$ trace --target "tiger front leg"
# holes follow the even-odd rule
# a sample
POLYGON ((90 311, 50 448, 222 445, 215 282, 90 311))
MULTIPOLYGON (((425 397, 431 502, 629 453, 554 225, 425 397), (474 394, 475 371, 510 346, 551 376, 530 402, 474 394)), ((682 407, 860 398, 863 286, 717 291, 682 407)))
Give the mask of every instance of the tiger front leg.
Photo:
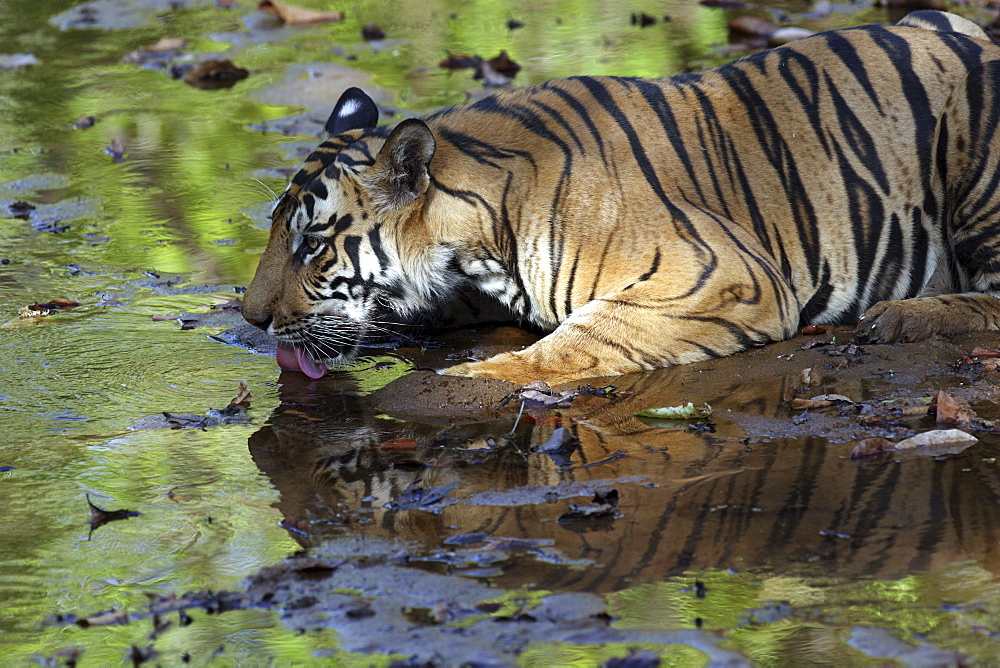
MULTIPOLYGON (((706 241, 711 251, 699 257, 675 255, 673 265, 624 288, 591 301, 577 309, 548 336, 521 351, 504 353, 483 361, 460 364, 442 371, 446 374, 509 380, 522 383, 540 379, 552 384, 593 377, 603 377, 682 364, 735 353, 756 345, 783 339, 795 334, 799 317, 799 302, 771 259, 752 238, 742 238, 738 245, 735 238, 745 233, 729 231, 706 241)), ((709 230, 701 230, 709 238, 709 230)))
POLYGON ((1000 330, 1000 300, 988 294, 972 293, 915 298, 898 301, 881 301, 869 308, 861 318, 857 332, 869 341, 877 343, 910 342, 919 341, 935 336, 951 337, 974 331, 1000 330))

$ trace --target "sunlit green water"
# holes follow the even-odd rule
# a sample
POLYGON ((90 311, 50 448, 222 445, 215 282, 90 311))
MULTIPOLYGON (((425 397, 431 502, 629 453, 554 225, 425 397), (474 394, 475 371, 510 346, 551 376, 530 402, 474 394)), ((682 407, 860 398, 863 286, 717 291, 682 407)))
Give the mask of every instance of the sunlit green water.
MULTIPOLYGON (((277 492, 251 459, 246 442, 279 403, 274 361, 213 342, 207 336, 152 317, 207 309, 234 296, 231 286, 247 284, 266 239, 267 188, 284 188, 282 169, 294 167, 295 138, 253 128, 302 109, 263 103, 258 95, 293 62, 324 61, 357 66, 389 91, 397 108, 416 112, 461 101, 479 86, 466 71, 450 73, 436 66, 447 52, 493 56, 502 48, 523 65, 518 84, 583 73, 655 76, 712 65, 727 58, 712 51, 726 42, 726 14, 688 2, 635 4, 544 0, 525 4, 481 1, 401 3, 379 0, 335 6, 349 15, 344 24, 251 31, 263 19, 245 4, 232 11, 201 2, 179 10, 161 8, 141 27, 124 30, 60 29, 48 22, 71 2, 0 2, 0 53, 33 52, 39 65, 0 72, 0 201, 27 200, 37 207, 26 222, 0 208, 0 315, 0 468, 0 509, 0 663, 14 665, 73 646, 85 648, 84 665, 120 664, 129 645, 147 646, 151 624, 86 630, 43 623, 51 615, 143 606, 146 594, 233 588, 249 573, 276 562, 299 547, 278 524, 277 492), (120 62, 123 55, 166 34, 188 38, 187 52, 223 52, 253 74, 230 90, 198 91, 155 71, 120 62), (251 423, 200 430, 131 430, 137 419, 164 411, 198 413, 227 405, 244 379, 253 391, 251 423), (86 494, 99 506, 138 510, 142 515, 88 532, 86 494), (74 299, 82 306, 44 319, 18 320, 18 308, 55 298, 74 299), (196 294, 179 293, 147 275, 183 274, 183 286, 212 286, 196 294), (373 21, 389 35, 381 48, 363 44, 357 30, 373 21), (641 31, 628 21, 632 10, 672 19, 641 31), (103 150, 115 138, 123 142, 127 159, 117 164, 103 150), (94 128, 74 131, 70 126, 80 114, 98 117, 94 128), (34 222, 70 227, 58 233, 33 228, 34 222), (524 29, 507 30, 510 17, 524 22, 524 29)), ((222 645, 218 662, 254 658, 289 663, 308 660, 314 648, 334 645, 326 634, 295 636, 266 611, 240 611, 172 630, 155 641, 163 661, 176 664, 185 653, 203 663, 222 645)), ((712 629, 730 627, 739 611, 789 596, 772 591, 789 583, 707 574, 714 591, 731 590, 733 598, 708 610, 688 610, 680 580, 626 589, 610 598, 624 625, 689 625, 698 616, 712 629)), ((905 628, 906 616, 860 614, 848 600, 883 602, 882 594, 860 586, 823 599, 814 583, 797 583, 799 595, 861 622, 905 628)), ((738 647, 766 662, 813 628, 800 619, 755 635, 752 624, 736 635, 738 647)), ((938 597, 943 585, 931 575, 891 587, 915 587, 921 614, 933 615, 935 601, 978 604, 980 593, 997 591, 990 578, 972 567, 959 575, 980 584, 977 591, 938 597)), ((524 658, 527 664, 599 661, 606 649, 548 647, 524 658)), ((834 15, 821 27, 836 27, 882 17, 875 9, 834 15)), ((683 650, 679 662, 701 661, 695 650, 683 650)), ((971 612, 947 623, 972 625, 971 612)), ((803 11, 808 3, 789 3, 788 10, 803 11)))

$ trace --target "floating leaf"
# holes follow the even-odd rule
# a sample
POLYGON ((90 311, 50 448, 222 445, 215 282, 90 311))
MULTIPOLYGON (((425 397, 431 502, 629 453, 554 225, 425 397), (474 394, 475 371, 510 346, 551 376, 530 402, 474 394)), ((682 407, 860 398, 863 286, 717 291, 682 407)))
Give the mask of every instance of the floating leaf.
POLYGON ((498 55, 488 60, 477 63, 474 79, 481 80, 488 86, 502 86, 511 82, 520 69, 520 65, 511 59, 506 51, 501 51, 498 55))
POLYGON ((125 153, 125 149, 122 141, 118 138, 114 138, 105 149, 105 153, 109 155, 117 162, 122 162, 125 153))
POLYGON ((132 517, 140 516, 139 512, 126 509, 115 510, 111 511, 101 508, 92 503, 87 494, 86 499, 91 512, 88 522, 91 528, 91 533, 96 529, 112 521, 126 520, 132 517))
POLYGON ((375 41, 384 39, 386 35, 376 24, 366 24, 361 30, 362 37, 367 41, 375 41))
POLYGON ((258 5, 259 10, 278 16, 283 22, 293 25, 300 25, 327 22, 338 22, 343 20, 345 13, 338 11, 322 11, 305 8, 275 0, 262 0, 258 5))
POLYGON ((656 23, 656 18, 647 14, 644 11, 639 13, 632 13, 630 19, 632 25, 637 25, 643 28, 647 27, 656 23))
POLYGON ((79 302, 73 300, 62 298, 57 298, 47 302, 31 304, 28 308, 34 311, 51 311, 67 309, 71 309, 81 305, 79 302))
POLYGON ((635 414, 639 417, 643 417, 661 419, 695 419, 706 418, 712 415, 713 411, 710 405, 706 403, 696 406, 691 402, 686 403, 688 404, 678 406, 647 409, 640 411, 635 414))
POLYGON ((174 50, 182 48, 185 44, 185 40, 180 37, 171 37, 163 36, 156 42, 152 44, 141 47, 140 50, 160 53, 174 50))
POLYGON ((439 62, 438 66, 442 68, 451 70, 467 68, 476 68, 481 61, 481 58, 474 56, 470 56, 462 54, 453 54, 449 52, 447 57, 439 62))
POLYGON ((219 89, 232 87, 237 82, 249 76, 249 70, 235 66, 229 59, 208 59, 187 70, 183 76, 183 81, 196 88, 203 89, 219 89))

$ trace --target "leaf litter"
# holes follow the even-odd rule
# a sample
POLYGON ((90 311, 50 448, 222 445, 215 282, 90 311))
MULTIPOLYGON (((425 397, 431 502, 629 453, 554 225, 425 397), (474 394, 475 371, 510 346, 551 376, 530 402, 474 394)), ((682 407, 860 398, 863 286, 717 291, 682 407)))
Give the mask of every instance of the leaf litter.
POLYGON ((151 415, 140 418, 129 426, 129 430, 168 429, 180 429, 191 428, 203 430, 226 424, 245 424, 251 422, 247 412, 252 398, 245 380, 240 380, 236 395, 230 401, 228 405, 220 409, 210 409, 202 415, 189 413, 176 413, 164 411, 157 415, 151 415))

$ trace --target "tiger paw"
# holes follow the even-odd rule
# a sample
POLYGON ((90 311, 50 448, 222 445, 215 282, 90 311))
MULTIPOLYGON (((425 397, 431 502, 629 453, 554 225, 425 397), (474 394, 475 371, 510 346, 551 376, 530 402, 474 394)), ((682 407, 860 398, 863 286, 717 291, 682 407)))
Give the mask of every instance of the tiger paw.
POLYGON ((951 295, 908 299, 899 301, 882 301, 875 304, 864 313, 856 331, 871 342, 882 343, 920 341, 935 336, 954 336, 972 331, 1000 329, 1000 301, 988 295, 978 294, 974 295, 951 295))
POLYGON ((552 385, 569 380, 562 372, 555 372, 519 359, 509 352, 482 361, 463 363, 441 370, 442 374, 449 375, 504 380, 524 384, 537 380, 543 380, 552 385))

